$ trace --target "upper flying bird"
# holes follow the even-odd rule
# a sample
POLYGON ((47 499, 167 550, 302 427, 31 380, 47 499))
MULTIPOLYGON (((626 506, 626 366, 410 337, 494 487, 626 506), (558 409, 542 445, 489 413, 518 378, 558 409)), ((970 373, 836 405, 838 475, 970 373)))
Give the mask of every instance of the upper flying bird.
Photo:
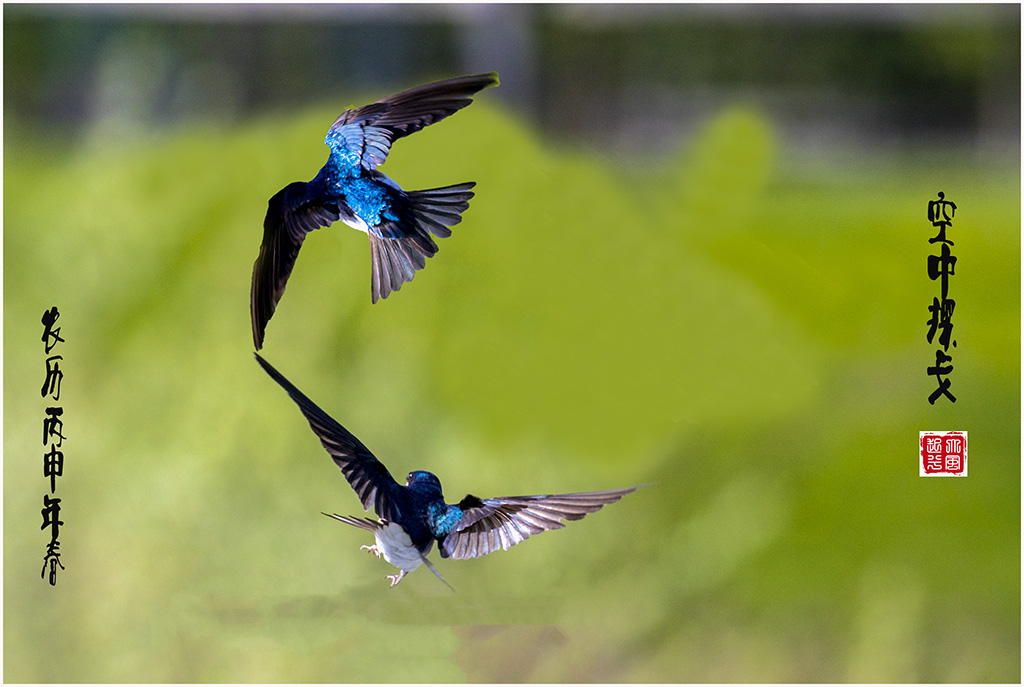
POLYGON ((254 354, 260 365, 295 401, 325 448, 359 497, 365 510, 374 509, 378 519, 323 514, 348 524, 374 533, 375 546, 361 546, 400 569, 400 574, 386 576, 393 588, 411 571, 424 564, 447 585, 445 580, 426 557, 436 541, 442 558, 464 559, 477 557, 502 549, 507 549, 534 534, 563 527, 561 520, 578 520, 636 490, 639 486, 597 492, 488 498, 482 499, 469 494, 455 505, 445 503, 439 479, 429 471, 417 470, 409 473, 404 487, 395 481, 385 466, 354 436, 308 398, 259 355, 254 354))
POLYGON ((269 200, 262 243, 253 270, 251 290, 251 314, 255 349, 261 349, 266 326, 279 302, 305 236, 314 230, 339 220, 369 235, 372 264, 371 290, 373 303, 402 288, 438 249, 431 235, 445 239, 468 206, 475 181, 435 189, 407 192, 376 167, 384 162, 394 141, 441 120, 472 103, 472 96, 486 87, 498 84, 498 74, 493 72, 429 83, 382 99, 374 103, 341 113, 324 139, 330 150, 329 158, 312 181, 290 183, 269 200))

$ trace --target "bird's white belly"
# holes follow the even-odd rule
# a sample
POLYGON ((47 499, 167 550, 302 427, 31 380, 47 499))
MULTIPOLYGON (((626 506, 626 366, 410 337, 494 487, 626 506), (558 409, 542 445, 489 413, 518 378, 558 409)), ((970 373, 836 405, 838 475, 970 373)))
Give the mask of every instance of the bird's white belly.
POLYGON ((343 223, 355 229, 364 233, 368 233, 368 225, 361 219, 357 217, 353 217, 353 219, 342 219, 343 223))
POLYGON ((384 559, 388 562, 408 573, 422 565, 422 558, 419 552, 412 543, 410 538, 401 527, 394 523, 390 523, 374 531, 376 544, 384 559))

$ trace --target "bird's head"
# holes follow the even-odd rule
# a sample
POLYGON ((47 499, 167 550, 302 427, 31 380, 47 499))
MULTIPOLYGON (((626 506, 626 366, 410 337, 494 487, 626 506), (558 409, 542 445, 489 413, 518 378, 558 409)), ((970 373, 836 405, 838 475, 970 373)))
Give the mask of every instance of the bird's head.
POLYGON ((442 489, 439 479, 433 474, 427 471, 417 470, 409 473, 407 477, 406 487, 414 487, 421 491, 436 490, 439 495, 442 489))

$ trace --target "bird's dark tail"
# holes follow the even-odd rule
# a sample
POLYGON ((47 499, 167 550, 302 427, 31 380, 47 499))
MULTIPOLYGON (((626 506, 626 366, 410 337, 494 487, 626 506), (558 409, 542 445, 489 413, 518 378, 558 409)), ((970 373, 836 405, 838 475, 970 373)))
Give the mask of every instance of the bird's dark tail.
POLYGON ((421 558, 423 562, 433 574, 435 574, 440 580, 444 584, 453 592, 456 590, 445 580, 441 574, 432 564, 427 558, 426 556, 421 553, 421 558))
POLYGON ((371 248, 372 270, 372 299, 375 304, 379 298, 387 298, 392 291, 398 291, 405 282, 411 281, 416 271, 425 267, 426 259, 433 256, 438 249, 432 237, 447 238, 452 234, 450 228, 461 221, 461 215, 468 207, 475 181, 441 188, 407 192, 394 209, 399 213, 399 220, 383 225, 379 231, 368 231, 371 248))

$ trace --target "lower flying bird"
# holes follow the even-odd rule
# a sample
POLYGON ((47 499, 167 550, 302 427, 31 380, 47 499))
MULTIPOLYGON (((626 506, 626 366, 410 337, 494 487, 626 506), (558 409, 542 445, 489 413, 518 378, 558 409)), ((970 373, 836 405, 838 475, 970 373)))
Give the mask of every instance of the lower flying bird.
POLYGON ((429 471, 417 470, 409 473, 404 487, 395 481, 385 466, 354 436, 309 399, 256 353, 256 360, 272 378, 283 387, 299 407, 323 445, 359 497, 365 510, 374 509, 379 519, 324 514, 344 523, 372 532, 375 538, 375 545, 362 547, 400 569, 399 574, 387 576, 393 588, 410 572, 424 564, 447 585, 445 580, 426 557, 436 541, 442 558, 467 559, 509 548, 534 534, 563 527, 561 520, 578 520, 638 489, 634 487, 582 493, 485 498, 468 495, 455 505, 445 503, 439 479, 429 471))
POLYGON ((330 149, 330 157, 312 181, 290 183, 269 200, 262 243, 253 270, 251 292, 251 315, 255 349, 261 349, 267 324, 281 298, 303 240, 309 232, 339 220, 369 235, 372 262, 371 287, 373 303, 402 288, 438 249, 432 237, 446 238, 467 208, 475 181, 440 188, 407 192, 376 167, 384 162, 394 141, 443 119, 469 105, 475 93, 499 82, 494 72, 429 83, 382 99, 374 103, 342 113, 328 131, 324 141, 330 149))

